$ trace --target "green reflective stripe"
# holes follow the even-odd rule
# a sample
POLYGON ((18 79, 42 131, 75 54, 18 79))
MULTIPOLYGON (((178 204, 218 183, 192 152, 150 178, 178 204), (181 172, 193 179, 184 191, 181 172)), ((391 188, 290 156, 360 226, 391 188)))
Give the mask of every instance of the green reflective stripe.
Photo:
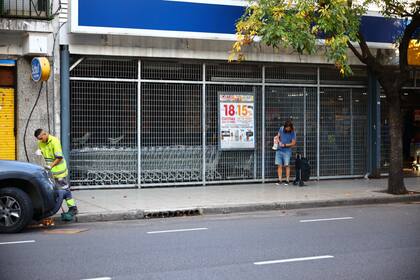
MULTIPOLYGON (((61 161, 57 164, 56 164, 54 168, 64 164, 66 164, 63 160, 61 161)), ((46 160, 46 163, 49 164, 54 162, 54 160, 46 160)))
POLYGON ((53 175, 53 177, 57 179, 62 178, 66 178, 68 176, 68 172, 65 172, 65 173, 58 175, 53 175))
POLYGON ((70 199, 66 200, 66 203, 68 207, 72 207, 76 205, 75 200, 73 199, 70 199))
POLYGON ((52 171, 52 174, 55 175, 59 175, 64 173, 67 172, 67 169, 59 171, 52 171))

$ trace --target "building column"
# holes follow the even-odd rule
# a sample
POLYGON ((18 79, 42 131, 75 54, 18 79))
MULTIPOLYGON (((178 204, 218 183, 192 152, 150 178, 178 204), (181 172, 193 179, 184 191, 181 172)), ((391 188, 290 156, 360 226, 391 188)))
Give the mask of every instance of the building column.
POLYGON ((60 108, 61 114, 61 141, 63 152, 65 158, 69 163, 70 143, 70 90, 69 57, 69 52, 68 45, 61 45, 60 48, 60 94, 61 104, 60 108))
POLYGON ((380 171, 381 151, 381 112, 380 87, 378 81, 374 75, 370 70, 368 73, 368 141, 368 170, 369 176, 375 178, 379 178, 381 173, 380 171))

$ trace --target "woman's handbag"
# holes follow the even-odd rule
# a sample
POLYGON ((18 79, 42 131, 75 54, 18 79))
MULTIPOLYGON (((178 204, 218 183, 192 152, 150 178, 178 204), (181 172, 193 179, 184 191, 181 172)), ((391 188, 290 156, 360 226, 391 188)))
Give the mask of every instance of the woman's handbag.
POLYGON ((279 144, 279 136, 275 136, 273 140, 273 143, 272 150, 276 150, 274 151, 278 150, 279 144))

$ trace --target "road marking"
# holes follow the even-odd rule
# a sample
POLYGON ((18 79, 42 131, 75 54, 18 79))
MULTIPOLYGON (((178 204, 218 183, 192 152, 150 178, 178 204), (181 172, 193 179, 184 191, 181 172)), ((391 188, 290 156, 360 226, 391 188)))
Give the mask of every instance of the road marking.
POLYGON ((208 228, 193 228, 189 229, 182 229, 172 230, 156 231, 147 232, 147 234, 151 234, 166 233, 182 232, 195 231, 208 230, 208 228))
POLYGON ((110 280, 113 278, 109 277, 98 277, 100 278, 95 278, 81 279, 84 280, 110 280))
POLYGON ((318 219, 304 220, 300 220, 301 223, 311 222, 328 221, 342 220, 346 220, 353 219, 353 217, 342 217, 338 218, 332 218, 318 219))
POLYGON ((294 262, 305 261, 315 260, 324 259, 333 258, 335 257, 330 255, 327 255, 323 256, 316 256, 310 257, 296 258, 277 260, 266 261, 258 262, 254 262, 254 265, 264 265, 282 263, 294 262))
POLYGON ((0 245, 4 245, 17 244, 32 243, 36 242, 34 241, 36 240, 29 240, 25 241, 18 241, 8 242, 4 242, 0 243, 0 245))
POLYGON ((70 229, 48 229, 44 231, 44 233, 49 234, 68 234, 68 235, 72 234, 76 234, 88 231, 90 229, 84 228, 74 229, 68 228, 70 229))

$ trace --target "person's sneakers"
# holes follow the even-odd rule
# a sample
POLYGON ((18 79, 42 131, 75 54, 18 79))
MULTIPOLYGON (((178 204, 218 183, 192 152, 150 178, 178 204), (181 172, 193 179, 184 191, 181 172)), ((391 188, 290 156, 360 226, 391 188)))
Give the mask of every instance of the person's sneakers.
POLYGON ((285 186, 289 185, 289 181, 285 181, 284 184, 285 186))
POLYGON ((278 186, 282 185, 282 182, 281 181, 277 181, 275 184, 278 186))
POLYGON ((77 206, 73 206, 68 209, 68 213, 72 214, 74 216, 78 214, 78 210, 77 206))

